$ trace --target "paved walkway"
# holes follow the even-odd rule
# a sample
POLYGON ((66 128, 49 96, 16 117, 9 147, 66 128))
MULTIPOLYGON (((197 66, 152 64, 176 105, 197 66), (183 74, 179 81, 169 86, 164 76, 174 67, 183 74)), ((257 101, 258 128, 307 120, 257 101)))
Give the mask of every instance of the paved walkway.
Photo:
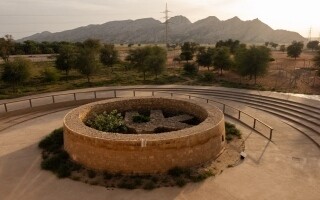
MULTIPOLYGON (((228 168, 221 174, 213 178, 208 179, 202 183, 190 184, 182 188, 162 188, 151 191, 137 190, 108 189, 98 186, 92 186, 67 179, 58 179, 51 173, 40 169, 41 156, 37 144, 40 139, 56 128, 62 126, 62 119, 69 110, 59 111, 29 120, 0 132, 0 200, 7 200, 25 200, 52 200, 56 199, 71 200, 93 199, 98 200, 138 199, 159 200, 186 199, 191 200, 232 199, 255 200, 264 199, 281 200, 285 199, 296 200, 318 200, 320 196, 320 150, 310 139, 293 128, 284 123, 278 118, 267 113, 250 108, 242 104, 229 101, 228 103, 256 116, 274 127, 274 133, 273 142, 270 142, 263 137, 231 119, 226 119, 235 122, 242 131, 246 140, 246 152, 248 156, 243 163, 233 168, 228 168)), ((315 103, 315 101, 298 98, 299 102, 315 103)), ((295 99, 298 97, 288 97, 280 96, 284 98, 295 99)))

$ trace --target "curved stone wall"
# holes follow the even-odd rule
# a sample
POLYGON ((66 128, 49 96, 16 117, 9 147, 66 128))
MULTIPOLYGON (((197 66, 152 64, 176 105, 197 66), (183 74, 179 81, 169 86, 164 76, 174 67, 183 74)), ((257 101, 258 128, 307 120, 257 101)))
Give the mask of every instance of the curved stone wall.
POLYGON ((201 104, 195 101, 173 98, 164 98, 144 97, 142 98, 120 98, 96 102, 78 107, 67 114, 64 119, 64 148, 70 154, 71 158, 89 168, 98 170, 114 172, 146 174, 151 173, 163 173, 172 168, 177 166, 184 167, 188 167, 200 165, 217 157, 225 147, 225 137, 224 118, 223 114, 218 108, 209 105, 205 103, 201 104), (86 126, 83 122, 91 116, 93 112, 99 113, 105 111, 109 112, 115 109, 121 112, 134 109, 159 109, 176 112, 180 111, 194 116, 198 118, 202 121, 199 125, 177 131, 158 134, 128 134, 108 133, 99 131, 86 126))

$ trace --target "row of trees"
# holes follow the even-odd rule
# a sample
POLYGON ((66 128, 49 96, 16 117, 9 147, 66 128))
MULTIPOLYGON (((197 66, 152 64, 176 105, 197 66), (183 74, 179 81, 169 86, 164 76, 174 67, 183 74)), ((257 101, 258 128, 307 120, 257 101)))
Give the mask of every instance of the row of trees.
MULTIPOLYGON (((255 79, 255 84, 256 82, 257 76, 264 75, 267 71, 268 64, 271 59, 271 54, 270 50, 266 47, 262 46, 252 46, 247 49, 245 45, 241 45, 239 41, 228 40, 228 41, 219 43, 216 48, 197 47, 196 63, 200 66, 206 67, 210 70, 210 67, 214 67, 215 69, 220 70, 220 74, 222 74, 223 70, 227 70, 231 68, 241 76, 248 76, 255 79)), ((192 60, 193 58, 192 50, 187 48, 182 48, 182 53, 181 51, 180 57, 185 56, 186 52, 191 54, 188 60, 192 60)), ((192 47, 191 43, 182 45, 190 48, 192 47)), ((188 66, 192 70, 187 64, 186 70, 188 66)))
MULTIPOLYGON (((113 45, 108 44, 102 45, 99 40, 89 39, 76 46, 72 44, 67 43, 60 46, 55 63, 55 67, 59 70, 64 71, 66 76, 66 80, 68 80, 69 72, 73 69, 77 70, 86 77, 88 82, 90 83, 92 75, 96 73, 102 65, 110 68, 112 72, 115 64, 120 62, 118 52, 113 45)), ((167 57, 166 49, 156 46, 148 46, 140 48, 134 50, 130 50, 126 60, 130 62, 131 66, 142 72, 145 80, 146 74, 148 72, 152 73, 157 77, 165 68, 167 57)), ((18 85, 26 81, 30 76, 30 71, 32 67, 32 62, 26 59, 21 58, 17 58, 11 62, 7 57, 4 64, 4 71, 2 74, 2 80, 12 85, 14 89, 18 85)), ((51 75, 52 71, 45 69, 44 74, 51 75)))
POLYGON ((5 36, 6 37, 0 38, 0 55, 2 58, 6 58, 10 55, 22 55, 43 54, 55 54, 59 53, 59 50, 61 46, 66 45, 81 46, 83 44, 80 42, 75 43, 67 42, 38 42, 30 40, 25 41, 21 43, 19 42, 15 42, 10 34, 5 36))

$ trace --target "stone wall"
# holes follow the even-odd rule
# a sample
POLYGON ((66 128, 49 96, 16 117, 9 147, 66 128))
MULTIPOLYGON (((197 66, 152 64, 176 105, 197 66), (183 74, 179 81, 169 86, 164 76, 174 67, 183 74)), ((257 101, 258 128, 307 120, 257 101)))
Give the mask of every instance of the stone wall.
POLYGON ((209 105, 205 103, 201 104, 199 102, 174 98, 170 99, 164 98, 145 97, 143 98, 125 98, 106 100, 85 105, 73 110, 66 115, 64 121, 64 148, 70 154, 71 158, 89 168, 100 170, 105 170, 111 172, 134 173, 146 174, 149 173, 163 173, 176 166, 185 167, 197 166, 215 158, 223 149, 225 145, 225 140, 224 117, 221 111, 217 108, 209 105), (96 130, 86 126, 83 122, 94 112, 110 111, 117 108, 120 112, 130 109, 139 109, 140 107, 151 109, 173 109, 187 113, 197 117, 203 120, 199 125, 181 130, 158 134, 129 134, 107 133, 96 130))

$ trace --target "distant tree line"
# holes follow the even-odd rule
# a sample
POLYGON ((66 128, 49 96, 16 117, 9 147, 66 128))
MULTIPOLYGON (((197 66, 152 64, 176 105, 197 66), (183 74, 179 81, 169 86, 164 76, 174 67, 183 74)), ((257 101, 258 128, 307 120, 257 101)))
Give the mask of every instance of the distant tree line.
MULTIPOLYGON (((268 64, 271 59, 271 54, 270 49, 264 46, 252 46, 247 48, 245 44, 241 44, 239 40, 232 40, 230 39, 225 41, 220 41, 216 44, 215 48, 211 47, 207 48, 206 47, 202 47, 196 44, 187 42, 182 45, 180 57, 181 61, 187 61, 184 65, 184 70, 189 74, 193 74, 198 73, 197 66, 202 67, 200 66, 206 67, 209 71, 211 66, 215 69, 220 71, 221 76, 225 70, 233 70, 241 76, 247 76, 251 79, 254 78, 256 84, 257 76, 262 76, 267 73, 268 64), (194 61, 194 56, 196 58, 194 61), (190 61, 193 61, 191 64, 190 61)), ((210 77, 208 73, 206 75, 210 77)))
MULTIPOLYGON (((45 68, 42 74, 45 81, 54 81, 58 79, 58 75, 57 70, 62 71, 65 75, 67 82, 70 70, 76 70, 81 74, 86 77, 88 83, 90 83, 93 75, 97 73, 103 67, 110 69, 110 73, 113 73, 113 65, 120 64, 127 70, 133 69, 142 73, 144 81, 148 75, 154 75, 156 78, 166 70, 167 53, 166 49, 158 46, 147 46, 135 48, 130 48, 127 56, 124 61, 120 61, 118 52, 113 44, 102 44, 99 40, 93 39, 88 39, 83 42, 72 43, 68 42, 45 42, 39 43, 31 41, 27 41, 22 44, 14 42, 10 34, 0 39, 0 57, 4 60, 3 71, 0 78, 6 83, 10 84, 14 90, 18 86, 26 82, 32 75, 30 68, 34 64, 26 59, 20 58, 10 61, 8 57, 19 49, 28 55, 36 52, 57 54, 55 62, 55 68, 45 68)), ((272 48, 277 48, 278 44, 270 43, 260 46, 252 46, 248 47, 237 40, 230 39, 225 41, 220 41, 216 43, 215 47, 205 47, 193 42, 187 42, 180 44, 181 52, 173 61, 183 62, 183 68, 186 75, 196 75, 201 67, 205 67, 209 71, 205 75, 207 80, 211 80, 214 74, 210 70, 211 68, 218 71, 222 77, 224 71, 231 70, 243 77, 253 79, 256 84, 258 77, 265 75, 268 71, 269 62, 272 61, 271 54, 271 49, 267 48, 270 44, 272 48)), ((280 50, 287 51, 287 55, 295 59, 300 56, 304 46, 303 42, 298 42, 294 41, 287 47, 280 44, 280 50)), ((314 50, 318 49, 319 42, 309 42, 307 48, 314 50)), ((315 66, 320 67, 320 50, 314 58, 315 66)), ((168 48, 176 48, 176 46, 168 48)))

